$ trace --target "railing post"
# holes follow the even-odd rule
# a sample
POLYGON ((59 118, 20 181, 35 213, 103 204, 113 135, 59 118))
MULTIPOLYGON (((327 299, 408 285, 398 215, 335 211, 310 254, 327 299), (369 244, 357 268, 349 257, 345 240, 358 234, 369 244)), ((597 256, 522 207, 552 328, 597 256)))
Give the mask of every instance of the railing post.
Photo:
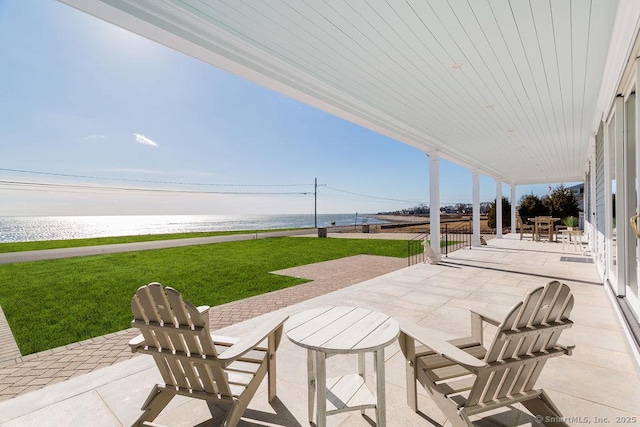
POLYGON ((411 266, 411 241, 408 241, 407 244, 408 263, 408 266, 411 266))
POLYGON ((424 233, 421 235, 419 235, 408 241, 407 242, 408 267, 418 262, 425 262, 424 246, 423 243, 425 240, 427 235, 424 233))
POLYGON ((445 257, 448 257, 448 226, 449 225, 445 224, 445 257))

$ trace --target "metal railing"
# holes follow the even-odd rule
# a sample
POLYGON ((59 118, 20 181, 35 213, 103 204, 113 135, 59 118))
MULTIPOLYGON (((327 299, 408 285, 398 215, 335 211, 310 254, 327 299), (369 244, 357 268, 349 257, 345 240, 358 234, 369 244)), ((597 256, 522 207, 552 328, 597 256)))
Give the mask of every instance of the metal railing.
POLYGON ((472 227, 466 225, 457 227, 449 228, 445 223, 444 232, 441 228, 441 238, 444 243, 444 247, 441 247, 441 253, 448 257, 448 254, 456 250, 466 247, 471 248, 472 234, 473 234, 472 227))
MULTIPOLYGON (((464 225, 450 228, 446 223, 441 229, 441 254, 447 257, 450 252, 466 247, 471 248, 472 234, 472 226, 464 225)), ((425 261, 424 252, 424 246, 427 233, 422 233, 407 242, 408 247, 408 266, 423 262, 425 261)))
POLYGON ((424 255, 424 244, 426 236, 426 233, 422 233, 408 241, 408 267, 415 264, 425 262, 424 255))

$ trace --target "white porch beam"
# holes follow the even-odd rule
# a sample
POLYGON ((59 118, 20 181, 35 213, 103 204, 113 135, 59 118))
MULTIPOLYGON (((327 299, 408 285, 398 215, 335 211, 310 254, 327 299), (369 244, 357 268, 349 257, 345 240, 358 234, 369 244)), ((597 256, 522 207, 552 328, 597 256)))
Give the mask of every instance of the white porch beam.
POLYGON ((511 192, 510 196, 511 208, 511 233, 515 235, 517 233, 516 222, 516 185, 512 184, 510 187, 511 192))
POLYGON ((496 178, 496 234, 495 238, 499 239, 503 238, 502 230, 503 226, 502 221, 502 181, 496 178))
POLYGON ((472 247, 481 247, 480 234, 480 186, 479 171, 475 168, 472 172, 473 194, 473 218, 472 222, 473 224, 472 247))
POLYGON ((439 262, 440 258, 440 203, 439 180, 439 157, 437 153, 429 153, 429 171, 430 193, 430 245, 439 262))

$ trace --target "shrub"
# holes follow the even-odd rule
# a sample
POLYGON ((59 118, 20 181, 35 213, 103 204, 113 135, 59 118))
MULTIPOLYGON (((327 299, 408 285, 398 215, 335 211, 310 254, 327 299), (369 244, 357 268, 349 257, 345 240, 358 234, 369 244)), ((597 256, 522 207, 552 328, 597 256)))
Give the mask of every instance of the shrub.
POLYGON ((539 198, 533 194, 529 194, 522 197, 519 202, 519 209, 518 209, 520 216, 523 220, 534 217, 549 214, 548 209, 545 213, 545 208, 539 198))
POLYGON ((568 227, 574 227, 578 226, 578 218, 574 216, 569 216, 562 219, 563 224, 568 227))
MULTIPOLYGON (((509 227, 511 224, 511 214, 510 216, 511 209, 511 205, 507 198, 502 197, 502 227, 509 227)), ((490 206, 489 211, 487 215, 488 223, 488 228, 496 228, 496 204, 495 199, 490 206)))
POLYGON ((547 196, 542 199, 542 203, 545 208, 547 214, 554 217, 563 218, 571 216, 577 217, 579 214, 578 203, 572 190, 560 185, 554 189, 550 196, 547 196))

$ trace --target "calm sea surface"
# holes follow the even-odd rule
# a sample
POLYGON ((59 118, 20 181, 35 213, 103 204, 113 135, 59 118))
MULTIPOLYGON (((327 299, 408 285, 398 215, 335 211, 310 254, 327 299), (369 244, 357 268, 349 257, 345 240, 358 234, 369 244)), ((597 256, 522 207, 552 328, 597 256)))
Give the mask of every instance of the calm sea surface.
MULTIPOLYGON (((64 216, 42 217, 0 217, 0 242, 15 242, 71 239, 97 237, 195 232, 241 230, 254 230, 314 227, 314 215, 136 215, 134 216, 64 216)), ((329 227, 334 221, 336 226, 356 224, 356 214, 318 214, 318 227, 329 227)), ((357 223, 379 224, 384 222, 367 215, 358 215, 357 223)))

